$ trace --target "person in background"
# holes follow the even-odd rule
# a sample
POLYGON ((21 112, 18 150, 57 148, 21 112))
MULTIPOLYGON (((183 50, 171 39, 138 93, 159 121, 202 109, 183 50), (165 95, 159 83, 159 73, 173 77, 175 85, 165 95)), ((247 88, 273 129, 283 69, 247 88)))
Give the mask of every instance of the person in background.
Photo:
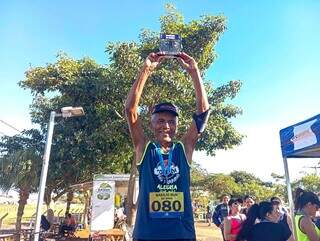
POLYGON ((241 225, 246 218, 246 216, 245 215, 240 213, 243 200, 239 198, 237 199, 231 198, 228 203, 230 209, 230 213, 224 220, 224 236, 226 240, 234 241, 236 237, 239 232, 241 225))
POLYGON ((208 226, 211 226, 212 215, 212 211, 210 206, 208 203, 206 210, 207 208, 206 213, 206 219, 208 223, 208 226))
POLYGON ((221 203, 218 205, 216 207, 214 211, 212 219, 214 224, 221 229, 223 240, 225 240, 224 236, 224 232, 223 230, 224 226, 223 224, 224 218, 228 216, 229 212, 229 208, 228 203, 230 199, 230 196, 228 195, 223 195, 221 198, 221 203))
POLYGON ((263 201, 258 204, 252 205, 248 211, 246 220, 244 221, 236 238, 236 241, 288 241, 292 233, 289 229, 284 229, 282 225, 278 223, 281 215, 279 208, 275 205, 267 201, 263 201), (256 223, 256 219, 260 219, 258 223, 256 223))
POLYGON ((288 210, 283 206, 283 202, 281 198, 277 196, 274 196, 270 198, 271 203, 272 202, 274 202, 278 203, 280 209, 282 213, 287 214, 288 214, 288 210))
POLYGON ((295 240, 293 236, 292 220, 290 216, 289 214, 288 216, 288 212, 282 205, 282 200, 278 197, 272 197, 270 200, 272 204, 273 205, 277 207, 280 211, 280 216, 281 214, 279 221, 280 224, 284 226, 282 227, 288 231, 289 230, 292 234, 290 238, 289 237, 289 241, 293 241, 295 240))
POLYGON ((50 207, 47 211, 47 217, 46 217, 48 221, 50 224, 50 231, 53 231, 55 221, 54 212, 50 207))
POLYGON ((295 198, 294 202, 295 206, 295 210, 297 210, 294 221, 297 233, 297 241, 320 241, 320 230, 313 221, 317 211, 320 207, 320 202, 318 197, 315 193, 311 192, 298 188, 295 193, 295 198))
POLYGON ((247 213, 250 207, 255 204, 255 200, 253 196, 249 195, 246 195, 243 200, 244 200, 243 206, 245 207, 241 210, 241 214, 242 213, 246 215, 247 215, 247 213))
POLYGON ((65 234, 66 233, 70 231, 75 231, 77 224, 76 220, 72 214, 68 213, 66 213, 66 216, 65 223, 61 225, 59 231, 59 235, 64 236, 65 234))

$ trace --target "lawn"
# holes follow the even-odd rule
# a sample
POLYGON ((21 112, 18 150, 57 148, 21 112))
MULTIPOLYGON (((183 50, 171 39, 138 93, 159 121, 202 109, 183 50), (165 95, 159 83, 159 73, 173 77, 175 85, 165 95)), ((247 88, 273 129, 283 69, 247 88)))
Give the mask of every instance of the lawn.
MULTIPOLYGON (((3 221, 2 226, 3 229, 8 228, 12 228, 16 220, 17 211, 18 205, 0 204, 0 218, 6 214, 7 212, 8 214, 3 221)), ((27 204, 25 207, 22 222, 26 224, 29 223, 31 219, 34 219, 36 212, 36 205, 34 204, 27 204)), ((54 212, 55 216, 59 216, 60 217, 64 216, 66 205, 67 204, 55 204, 50 207, 54 210, 54 212)), ((81 213, 83 209, 83 205, 76 204, 72 204, 71 207, 71 213, 81 213)), ((42 208, 42 212, 45 212, 47 206, 43 205, 42 208)))

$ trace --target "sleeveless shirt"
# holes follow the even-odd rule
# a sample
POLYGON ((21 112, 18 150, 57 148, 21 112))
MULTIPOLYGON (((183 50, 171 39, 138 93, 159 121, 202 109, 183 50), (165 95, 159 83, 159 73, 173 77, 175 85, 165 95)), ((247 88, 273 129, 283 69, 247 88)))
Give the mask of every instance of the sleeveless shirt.
MULTIPOLYGON (((300 228, 300 221, 303 217, 304 216, 300 214, 296 214, 294 218, 295 218, 294 222, 295 224, 297 235, 297 241, 309 241, 309 239, 305 233, 304 234, 300 228)), ((320 231, 314 223, 314 227, 319 238, 320 238, 320 231)))
POLYGON ((149 142, 146 146, 141 162, 138 163, 139 179, 139 194, 137 204, 137 212, 133 236, 134 239, 156 240, 175 239, 195 239, 195 232, 190 191, 190 167, 186 157, 184 147, 181 142, 174 143, 170 150, 172 158, 171 159, 164 155, 160 159, 158 150, 159 146, 155 143, 149 142))
MULTIPOLYGON (((228 216, 227 219, 230 220, 230 234, 232 234, 237 235, 239 232, 240 231, 242 222, 244 221, 242 216, 240 216, 240 220, 239 218, 236 218, 232 216, 228 216)), ((236 239, 232 239, 229 241, 233 241, 236 239)), ((243 214, 239 214, 241 215, 243 214)))

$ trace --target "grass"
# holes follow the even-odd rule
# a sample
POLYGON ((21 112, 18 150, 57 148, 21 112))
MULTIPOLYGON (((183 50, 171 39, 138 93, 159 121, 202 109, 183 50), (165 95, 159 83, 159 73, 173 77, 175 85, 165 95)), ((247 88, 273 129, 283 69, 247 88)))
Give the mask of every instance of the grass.
MULTIPOLYGON (((2 228, 12 228, 16 220, 18 205, 0 204, 0 218, 6 214, 7 212, 8 214, 3 221, 2 226, 2 228)), ((36 204, 28 204, 25 206, 24 213, 22 219, 23 224, 24 223, 29 223, 31 219, 35 217, 36 211, 36 204)), ((50 207, 53 209, 55 216, 59 216, 60 217, 64 216, 66 205, 67 204, 55 204, 50 207)), ((83 209, 83 205, 75 204, 71 204, 71 213, 81 213, 83 209)), ((44 204, 42 207, 43 214, 46 210, 46 206, 44 204)))

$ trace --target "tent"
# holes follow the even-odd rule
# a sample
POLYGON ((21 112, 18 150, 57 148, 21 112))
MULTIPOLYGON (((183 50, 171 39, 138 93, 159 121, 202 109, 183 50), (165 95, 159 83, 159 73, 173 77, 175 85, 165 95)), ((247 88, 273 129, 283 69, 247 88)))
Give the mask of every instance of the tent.
POLYGON ((288 167, 287 158, 315 158, 320 157, 320 114, 313 117, 288 127, 280 130, 280 137, 282 154, 285 172, 286 182, 288 194, 288 198, 293 222, 294 222, 294 206, 291 187, 288 167))

